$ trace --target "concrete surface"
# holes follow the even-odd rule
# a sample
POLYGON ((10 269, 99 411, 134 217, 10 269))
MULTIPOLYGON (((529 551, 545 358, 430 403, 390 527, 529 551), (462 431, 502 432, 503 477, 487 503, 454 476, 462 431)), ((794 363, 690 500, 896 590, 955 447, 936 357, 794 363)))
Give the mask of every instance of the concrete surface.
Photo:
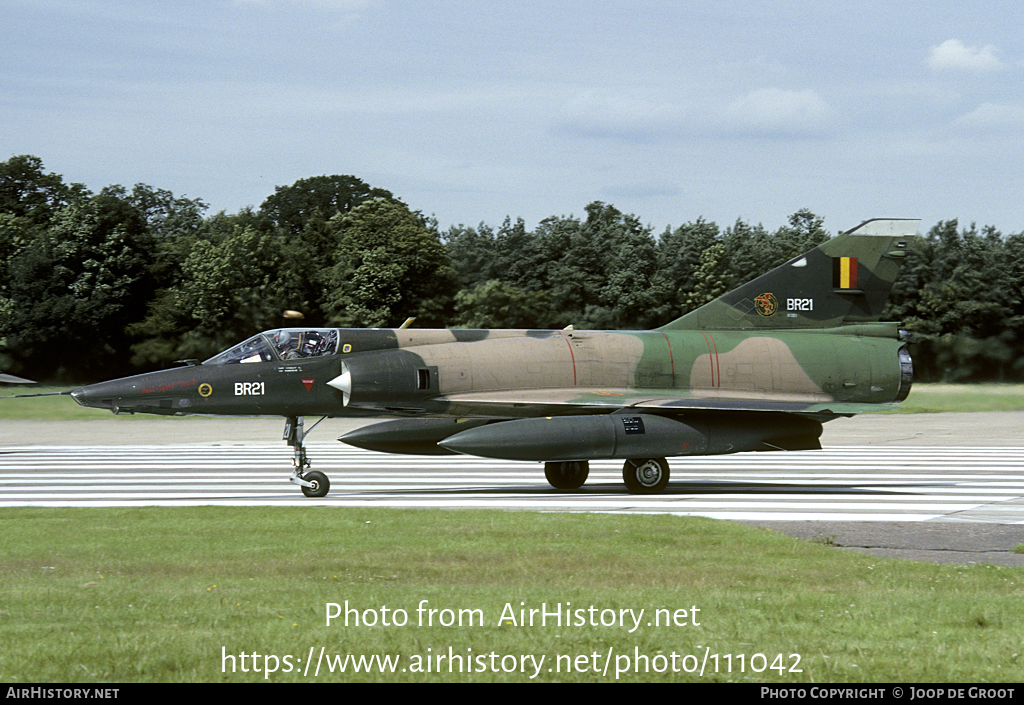
MULTIPOLYGON (((986 563, 1024 567, 1024 554, 1013 552, 1014 547, 1024 544, 1024 526, 975 523, 884 522, 751 522, 782 533, 872 555, 953 564, 986 563)), ((7 420, 0 422, 0 446, 61 445, 89 445, 232 444, 282 442, 283 420, 276 418, 208 418, 111 417, 96 420, 68 422, 7 420)), ((971 413, 865 415, 828 422, 821 440, 824 446, 865 445, 960 447, 1000 446, 1024 448, 1024 412, 983 412, 971 413)), ((328 418, 309 436, 312 441, 323 442, 372 421, 328 418)))

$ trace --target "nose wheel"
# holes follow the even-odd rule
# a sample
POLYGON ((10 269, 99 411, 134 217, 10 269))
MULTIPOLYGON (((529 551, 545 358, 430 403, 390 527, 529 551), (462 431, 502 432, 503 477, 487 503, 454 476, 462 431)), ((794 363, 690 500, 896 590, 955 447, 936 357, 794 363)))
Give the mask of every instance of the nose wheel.
POLYGON ((307 497, 315 498, 327 496, 330 488, 329 478, 322 472, 310 470, 311 464, 303 443, 306 434, 312 431, 325 417, 313 424, 308 431, 304 430, 304 417, 288 417, 286 420, 283 439, 293 448, 293 471, 289 481, 300 486, 302 493, 307 497))
POLYGON ((329 492, 330 484, 328 477, 323 473, 318 471, 310 471, 302 475, 301 479, 310 484, 301 486, 301 491, 306 497, 315 498, 326 496, 329 492))

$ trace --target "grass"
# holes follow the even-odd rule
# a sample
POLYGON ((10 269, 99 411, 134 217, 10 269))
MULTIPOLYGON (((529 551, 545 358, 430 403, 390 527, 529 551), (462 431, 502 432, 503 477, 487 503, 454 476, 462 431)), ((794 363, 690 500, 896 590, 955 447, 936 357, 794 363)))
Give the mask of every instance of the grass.
POLYGON ((899 413, 979 412, 1004 411, 1017 411, 1024 410, 1024 384, 993 384, 965 384, 961 385, 941 384, 914 384, 907 400, 901 404, 899 413))
MULTIPOLYGON (((829 537, 813 542, 704 518, 317 508, 196 508, 71 509, 10 508, 0 514, 0 682, 252 681, 266 678, 252 669, 254 653, 279 660, 272 681, 529 681, 534 668, 504 673, 510 655, 546 656, 536 680, 609 682, 639 654, 640 671, 618 674, 621 681, 926 682, 1018 681, 1024 668, 1019 630, 1024 569, 988 566, 954 567, 871 558, 831 548, 829 537), (569 604, 605 615, 644 608, 644 620, 638 629, 594 625, 498 626, 502 612, 569 604), (396 673, 302 673, 311 652, 317 657, 322 646, 326 655, 399 655, 396 673), (325 625, 327 603, 346 604, 365 618, 405 609, 406 626, 325 625), (416 609, 423 599, 442 616, 478 609, 484 624, 419 627, 416 609), (653 610, 686 610, 699 606, 700 625, 646 627, 653 610), (705 656, 713 657, 704 676, 671 670, 705 656), (463 672, 447 673, 447 649, 464 660, 463 672), (432 657, 432 673, 412 673, 417 658, 432 657), (609 673, 595 672, 611 649, 609 673)), ((903 406, 902 413, 1024 410, 1024 385, 917 385, 903 406)), ((109 411, 80 408, 67 396, 0 401, 0 419, 109 419, 109 411)), ((8 387, 0 395, 26 391, 8 387)))
MULTIPOLYGON (((0 399, 0 419, 18 420, 27 419, 41 419, 66 421, 79 420, 89 420, 110 418, 111 411, 81 407, 69 396, 48 396, 44 397, 13 399, 0 399)), ((0 387, 0 397, 27 394, 53 393, 72 390, 78 385, 58 386, 28 385, 18 385, 16 386, 0 387)))
POLYGON ((619 681, 902 682, 1019 681, 1024 663, 1019 630, 1024 569, 989 566, 955 567, 873 558, 767 531, 702 518, 638 515, 540 514, 525 512, 310 508, 197 508, 64 509, 14 508, 0 511, 0 681, 125 682, 150 681, 529 681, 533 666, 520 673, 519 655, 546 656, 536 680, 612 682, 619 673, 619 681), (397 673, 378 673, 300 673, 323 646, 326 655, 398 655, 397 673), (569 604, 575 609, 595 608, 596 625, 584 611, 584 624, 498 624, 503 613, 519 621, 519 610, 569 604), (601 626, 630 609, 645 610, 639 627, 601 626), (326 625, 328 603, 346 604, 355 611, 326 625), (474 624, 443 626, 438 621, 455 620, 460 610, 478 610, 474 624), (674 653, 676 667, 692 667, 708 653, 705 675, 671 672, 674 653), (657 608, 681 621, 679 625, 648 626, 657 608), (418 605, 436 609, 434 626, 419 626, 418 605), (448 673, 448 650, 463 659, 462 672, 448 673), (263 667, 267 656, 277 657, 277 671, 266 679, 263 667), (409 617, 405 626, 382 626, 383 617, 401 620, 401 609, 409 617), (410 671, 423 657, 431 657, 431 673, 410 671), (260 672, 252 672, 253 654, 260 654, 260 672), (613 655, 607 674, 601 672, 609 649, 613 655))
MULTIPOLYGON (((0 387, 0 420, 38 420, 71 421, 105 420, 112 418, 111 411, 104 409, 81 407, 68 395, 10 399, 2 399, 7 396, 61 392, 72 390, 79 385, 53 386, 20 385, 15 387, 0 387)), ((118 417, 122 419, 153 419, 158 417, 150 414, 125 414, 118 417)), ((199 415, 191 418, 207 418, 199 415)))

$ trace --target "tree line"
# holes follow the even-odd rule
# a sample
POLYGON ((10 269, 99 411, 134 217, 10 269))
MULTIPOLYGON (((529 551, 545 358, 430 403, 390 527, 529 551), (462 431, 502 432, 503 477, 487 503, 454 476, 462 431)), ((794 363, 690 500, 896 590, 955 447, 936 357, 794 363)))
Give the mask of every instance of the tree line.
MULTIPOLYGON (((417 327, 644 329, 661 325, 829 239, 822 217, 801 209, 774 231, 739 220, 725 229, 701 218, 656 234, 637 217, 600 201, 586 205, 583 216, 551 216, 528 231, 523 220, 507 218, 500 226, 452 227, 442 233, 434 219, 413 210, 390 192, 345 175, 310 177, 276 189, 259 207, 209 215, 206 203, 146 185, 105 187, 97 193, 45 171, 40 158, 24 154, 0 163, 0 370, 40 380, 85 382, 160 368, 180 359, 204 359, 260 330, 294 324, 283 312, 300 311, 309 326, 389 327, 415 315, 417 327)), ((951 381, 1024 380, 1024 234, 1003 235, 992 226, 963 228, 954 220, 937 223, 908 259, 886 315, 911 329, 918 379, 951 381)))

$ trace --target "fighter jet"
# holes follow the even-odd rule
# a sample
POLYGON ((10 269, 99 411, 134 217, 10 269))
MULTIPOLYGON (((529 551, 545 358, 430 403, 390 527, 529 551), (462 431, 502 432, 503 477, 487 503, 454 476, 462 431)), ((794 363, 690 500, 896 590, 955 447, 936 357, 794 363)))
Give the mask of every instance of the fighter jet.
POLYGON ((175 368, 81 387, 68 393, 82 406, 108 409, 116 413, 259 415, 285 416, 284 438, 294 451, 291 479, 307 497, 325 497, 331 485, 326 474, 313 470, 304 445, 304 417, 380 416, 396 417, 346 433, 338 440, 362 448, 392 453, 469 455, 543 463, 547 481, 558 490, 576 490, 587 481, 590 460, 621 459, 626 490, 639 494, 661 493, 670 479, 668 458, 754 451, 819 449, 823 422, 894 405, 908 397, 914 370, 900 323, 879 321, 890 291, 920 221, 904 219, 872 219, 656 330, 473 330, 286 328, 262 332, 206 361, 190 360, 175 368))

